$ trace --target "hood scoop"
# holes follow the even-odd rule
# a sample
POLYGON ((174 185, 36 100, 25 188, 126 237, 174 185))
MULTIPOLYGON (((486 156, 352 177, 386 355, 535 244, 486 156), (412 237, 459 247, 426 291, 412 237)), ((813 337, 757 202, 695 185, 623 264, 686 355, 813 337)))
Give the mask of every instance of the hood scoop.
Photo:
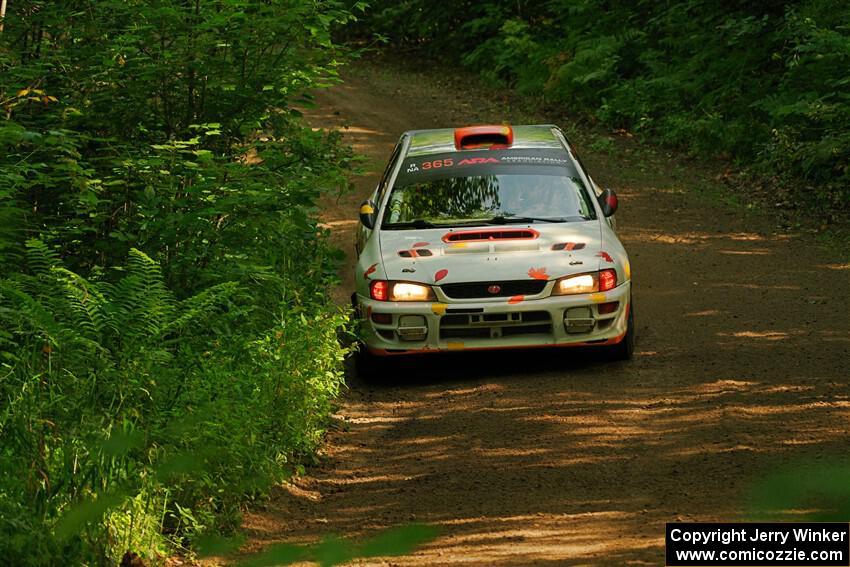
POLYGON ((447 243, 468 242, 486 242, 498 240, 533 240, 539 237, 539 233, 532 229, 510 229, 501 228, 497 229, 490 229, 450 232, 443 236, 442 240, 447 243))

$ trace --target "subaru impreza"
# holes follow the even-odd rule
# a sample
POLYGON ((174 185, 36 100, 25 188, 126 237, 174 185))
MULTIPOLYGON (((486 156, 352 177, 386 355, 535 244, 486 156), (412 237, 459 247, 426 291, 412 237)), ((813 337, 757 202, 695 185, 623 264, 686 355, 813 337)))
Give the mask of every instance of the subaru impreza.
POLYGON ((619 203, 613 190, 600 188, 591 178, 561 130, 554 125, 492 126, 406 131, 396 145, 378 186, 360 208, 357 241, 356 288, 351 298, 361 323, 361 336, 366 358, 399 356, 433 352, 554 347, 595 347, 604 349, 612 359, 628 359, 634 351, 635 331, 630 265, 627 253, 617 236, 614 215, 619 203))

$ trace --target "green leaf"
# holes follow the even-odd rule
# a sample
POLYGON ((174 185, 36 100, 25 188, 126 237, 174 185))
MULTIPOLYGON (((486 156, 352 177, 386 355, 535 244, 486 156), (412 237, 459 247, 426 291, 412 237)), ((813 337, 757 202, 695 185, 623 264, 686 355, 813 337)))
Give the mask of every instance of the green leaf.
POLYGON ((54 533, 59 541, 64 541, 81 532, 89 524, 97 521, 108 511, 120 505, 125 500, 125 495, 116 493, 87 498, 72 506, 60 517, 55 526, 54 533))
POLYGON ((359 550, 358 557, 400 556, 409 554, 417 547, 435 539, 439 533, 439 529, 435 526, 420 524, 413 524, 390 529, 364 543, 359 550))

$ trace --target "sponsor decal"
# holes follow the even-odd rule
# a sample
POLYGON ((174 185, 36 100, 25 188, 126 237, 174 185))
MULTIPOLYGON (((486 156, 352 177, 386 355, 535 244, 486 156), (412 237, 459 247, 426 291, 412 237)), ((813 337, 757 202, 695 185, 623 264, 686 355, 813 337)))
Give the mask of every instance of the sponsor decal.
POLYGON ((533 174, 537 167, 557 168, 569 176, 577 175, 572 162, 563 150, 530 148, 524 149, 505 149, 497 143, 484 149, 470 151, 466 148, 460 152, 450 152, 407 158, 403 164, 395 185, 402 186, 417 183, 421 180, 432 180, 462 176, 478 176, 519 173, 533 174))
POLYGON ((376 264, 373 264, 365 271, 363 275, 364 279, 369 279, 369 276, 376 271, 378 263, 374 263, 376 264))
POLYGON ((450 167, 454 165, 454 162, 452 158, 448 158, 444 159, 439 159, 427 162, 423 162, 421 165, 423 170, 439 169, 445 167, 450 167))
POLYGON ((502 155, 500 163, 528 164, 547 165, 565 165, 569 163, 567 160, 555 157, 539 156, 522 156, 508 155, 503 157, 502 155))
POLYGON ((477 157, 473 158, 466 158, 457 163, 459 166, 466 165, 471 165, 493 163, 500 163, 498 159, 491 157, 486 158, 482 157, 477 157))
POLYGON ((528 276, 534 279, 539 280, 548 280, 549 276, 546 271, 545 267, 540 268, 530 268, 528 271, 528 276))
POLYGON ((604 251, 600 251, 597 255, 599 257, 603 258, 606 262, 610 263, 614 263, 614 261, 612 257, 608 253, 604 251))
POLYGON ((436 272, 434 276, 434 282, 438 282, 443 279, 448 275, 448 270, 446 269, 441 269, 436 272))

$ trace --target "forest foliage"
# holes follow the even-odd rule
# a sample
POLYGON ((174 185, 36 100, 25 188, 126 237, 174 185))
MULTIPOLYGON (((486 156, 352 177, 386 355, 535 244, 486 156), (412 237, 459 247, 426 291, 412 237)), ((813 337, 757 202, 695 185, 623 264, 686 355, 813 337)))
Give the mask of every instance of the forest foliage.
POLYGON ((352 20, 352 12, 333 1, 275 0, 10 0, 0 44, 0 363, 0 557, 14 565, 115 564, 127 550, 150 559, 237 524, 240 505, 312 458, 342 382, 343 349, 337 335, 346 328, 347 315, 328 303, 326 290, 334 281, 336 254, 327 244, 314 216, 319 193, 346 187, 353 154, 334 136, 304 127, 293 105, 310 103, 304 92, 335 81, 344 52, 331 40, 331 28, 352 20))
POLYGON ((542 3, 525 0, 449 1, 373 0, 368 17, 358 23, 361 33, 384 35, 392 50, 428 56, 442 66, 461 65, 491 80, 545 100, 562 109, 702 155, 732 159, 760 174, 796 188, 798 200, 811 202, 826 217, 850 208, 850 3, 838 0, 753 1, 669 0, 550 0, 542 3))
MULTIPOLYGON (((333 42, 333 32, 353 25, 366 3, 345 0, 9 0, 0 38, 0 557, 14 565, 114 564, 128 550, 153 559, 236 526, 241 505, 313 458, 342 380, 344 349, 337 338, 348 318, 326 300, 339 254, 329 247, 315 217, 318 196, 345 187, 354 158, 335 136, 304 127, 294 107, 309 104, 308 90, 334 83, 346 51, 333 42)), ((850 195, 850 5, 835 0, 737 1, 484 0, 375 0, 358 30, 388 36, 392 50, 406 46, 448 65, 463 65, 491 80, 597 120, 700 153, 728 156, 770 175, 797 182, 800 194, 828 211, 847 210, 850 195)))

